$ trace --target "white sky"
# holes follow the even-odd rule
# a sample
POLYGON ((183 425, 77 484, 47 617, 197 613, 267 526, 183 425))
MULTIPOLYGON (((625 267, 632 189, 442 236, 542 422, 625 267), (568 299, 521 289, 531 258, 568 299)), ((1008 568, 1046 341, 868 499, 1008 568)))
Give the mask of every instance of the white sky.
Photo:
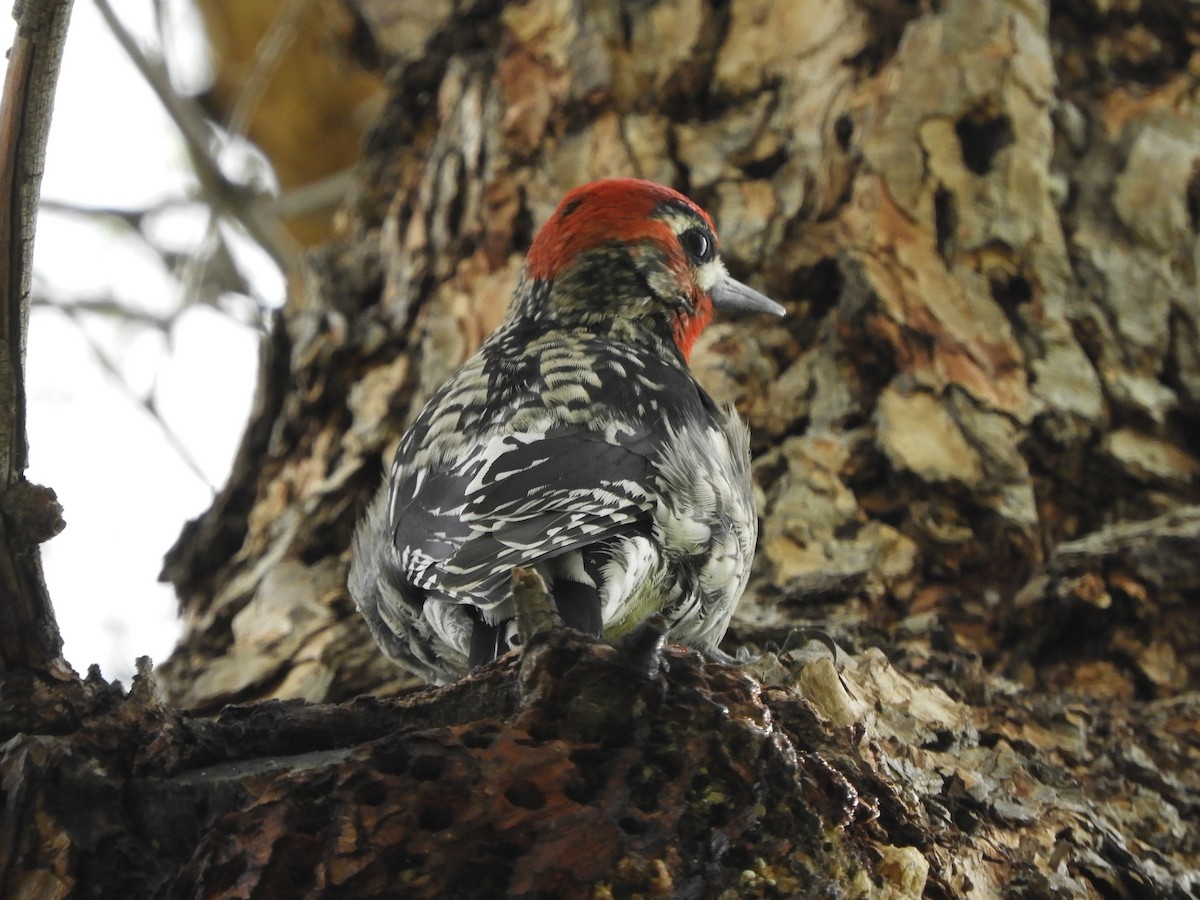
MULTIPOLYGON (((211 503, 212 491, 170 447, 158 425, 98 363, 78 327, 60 312, 35 308, 31 321, 27 363, 31 460, 29 479, 55 489, 65 509, 66 531, 42 547, 46 574, 69 661, 82 673, 95 661, 107 677, 128 680, 136 657, 144 654, 161 663, 179 635, 173 590, 156 582, 163 555, 175 540, 185 520, 201 513, 211 503)), ((78 205, 138 208, 184 194, 191 184, 182 143, 160 105, 114 41, 90 0, 75 0, 49 141, 42 198, 78 205)), ((118 364, 127 382, 141 393, 151 388, 170 427, 182 439, 212 485, 223 484, 247 416, 255 378, 257 335, 209 306, 196 306, 182 317, 167 339, 153 330, 92 318, 87 331, 118 364)), ((53 296, 74 299, 118 298, 129 306, 160 313, 177 308, 184 292, 148 249, 112 228, 45 211, 38 221, 34 276, 53 296)), ((204 216, 194 208, 164 218, 161 225, 182 248, 198 239, 204 216)), ((150 41, 152 0, 117 0, 113 5, 134 31, 150 41)), ((279 303, 282 283, 268 273, 260 290, 279 303)), ((6 47, 11 41, 13 25, 6 14, 0 36, 6 47)), ((204 67, 198 56, 191 61, 193 79, 204 67)))

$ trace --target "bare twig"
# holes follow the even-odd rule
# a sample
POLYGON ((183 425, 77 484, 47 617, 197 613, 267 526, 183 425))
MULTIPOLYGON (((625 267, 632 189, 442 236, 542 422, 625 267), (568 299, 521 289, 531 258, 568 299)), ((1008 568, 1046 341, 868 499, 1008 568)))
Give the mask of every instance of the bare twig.
POLYGON ((141 209, 127 209, 115 207, 95 207, 78 205, 56 200, 44 200, 39 204, 40 211, 74 216, 117 226, 123 229, 126 234, 137 239, 141 244, 157 256, 168 271, 174 271, 178 265, 175 254, 152 238, 147 229, 148 220, 155 214, 172 208, 189 205, 195 201, 184 199, 174 199, 141 209))
MULTIPOLYGON (((156 255, 167 271, 177 275, 185 284, 183 309, 200 303, 219 308, 219 298, 226 292, 243 295, 255 306, 255 313, 250 321, 243 317, 238 320, 262 330, 267 304, 254 294, 252 286, 242 274, 220 234, 212 217, 208 219, 208 228, 198 247, 183 253, 163 244, 152 234, 149 221, 153 216, 172 209, 198 205, 198 201, 187 198, 166 199, 143 209, 85 206, 54 200, 44 201, 39 205, 42 211, 104 221, 118 225, 156 255)), ((112 305, 100 311, 118 314, 128 310, 127 318, 138 320, 144 318, 129 307, 112 300, 112 305)), ((38 298, 38 305, 46 306, 65 305, 73 301, 57 301, 43 295, 38 298)))
POLYGON ((132 230, 139 231, 143 220, 148 214, 148 210, 135 210, 112 207, 92 207, 73 204, 63 201, 43 199, 38 206, 41 211, 75 216, 92 219, 105 219, 125 226, 132 230))
POLYGON ((55 307, 63 312, 76 326, 96 361, 131 402, 143 409, 157 425, 167 443, 184 463, 215 495, 216 489, 187 447, 186 443, 176 434, 163 418, 156 399, 154 386, 144 394, 136 390, 125 378, 119 366, 92 335, 89 329, 83 326, 76 317, 78 313, 76 305, 60 306, 55 307))
POLYGON ((344 199, 354 183, 356 173, 353 168, 347 168, 309 184, 286 191, 277 198, 275 204, 276 213, 282 218, 291 218, 333 208, 344 199))
POLYGON ((197 203, 195 199, 188 197, 175 197, 165 199, 141 209, 133 209, 117 207, 83 205, 53 198, 42 198, 39 203, 39 209, 46 212, 90 218, 105 218, 118 221, 135 229, 141 229, 146 219, 170 210, 187 207, 197 203))
MULTIPOLYGON (((115 15, 108 0, 95 0, 97 7, 123 49, 156 94, 181 133, 188 148, 201 189, 201 197, 210 211, 199 249, 185 260, 178 274, 183 284, 185 308, 200 302, 214 302, 214 297, 204 296, 215 264, 220 272, 236 272, 220 230, 222 218, 226 218, 258 244, 286 274, 300 274, 300 284, 306 284, 302 251, 281 224, 275 200, 226 178, 213 151, 215 140, 211 127, 195 103, 175 92, 163 61, 147 56, 115 15)), ((262 42, 253 68, 231 114, 228 128, 233 134, 242 132, 288 45, 294 40, 299 22, 312 0, 291 0, 282 9, 262 42)), ((218 274, 217 284, 246 294, 250 288, 239 278, 235 281, 218 274)), ((166 253, 149 239, 142 227, 143 237, 166 262, 166 253)), ((255 322, 261 329, 265 311, 259 303, 255 322)), ((162 15, 159 9, 159 31, 162 35, 162 15)))
POLYGON ((22 527, 23 510, 45 509, 53 502, 45 490, 35 488, 23 479, 28 457, 24 369, 34 228, 52 106, 72 0, 25 0, 13 10, 19 27, 10 53, 0 110, 0 387, 0 671, 47 672, 61 664, 61 640, 44 581, 37 544, 45 536, 22 527))
POLYGON ((80 315, 96 315, 120 320, 151 328, 165 334, 169 332, 176 322, 177 314, 162 315, 132 306, 112 297, 83 298, 69 301, 52 299, 36 290, 31 297, 31 308, 51 309, 64 313, 76 324, 83 327, 79 320, 80 315))
POLYGON ((183 137, 205 196, 218 211, 236 220, 285 272, 297 272, 303 264, 302 253, 257 192, 234 183, 225 176, 211 149, 211 134, 202 114, 194 102, 179 95, 171 86, 168 74, 160 60, 151 60, 120 21, 107 0, 93 0, 117 41, 154 92, 183 137))
POLYGON ((253 64, 240 90, 226 123, 227 129, 236 134, 245 135, 251 118, 271 78, 275 73, 284 54, 297 36, 302 18, 312 4, 312 0, 286 0, 257 47, 253 64))

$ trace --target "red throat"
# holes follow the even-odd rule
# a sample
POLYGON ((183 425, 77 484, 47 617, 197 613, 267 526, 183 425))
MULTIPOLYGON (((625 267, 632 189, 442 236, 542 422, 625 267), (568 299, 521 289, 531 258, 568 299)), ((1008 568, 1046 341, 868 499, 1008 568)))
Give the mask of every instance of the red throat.
POLYGON ((699 292, 694 303, 695 310, 692 314, 682 311, 676 312, 673 323, 673 333, 675 341, 686 361, 690 361, 691 353, 695 343, 712 318, 713 312, 711 297, 699 292))

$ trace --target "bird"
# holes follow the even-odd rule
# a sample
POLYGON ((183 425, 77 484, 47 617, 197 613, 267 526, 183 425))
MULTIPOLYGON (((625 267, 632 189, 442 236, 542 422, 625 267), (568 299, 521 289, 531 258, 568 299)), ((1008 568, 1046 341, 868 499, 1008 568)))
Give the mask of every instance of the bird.
POLYGON ((430 398, 398 444, 388 478, 368 505, 354 536, 348 587, 379 648, 404 668, 433 684, 452 681, 522 644, 510 586, 513 568, 531 568, 543 578, 564 625, 598 638, 615 639, 657 612, 665 620, 667 639, 715 653, 749 577, 758 531, 750 469, 749 430, 732 407, 719 407, 688 370, 691 353, 716 309, 784 315, 784 307, 730 276, 722 262, 714 222, 700 206, 672 188, 641 179, 615 178, 588 183, 569 192, 533 238, 505 318, 475 353, 430 398))

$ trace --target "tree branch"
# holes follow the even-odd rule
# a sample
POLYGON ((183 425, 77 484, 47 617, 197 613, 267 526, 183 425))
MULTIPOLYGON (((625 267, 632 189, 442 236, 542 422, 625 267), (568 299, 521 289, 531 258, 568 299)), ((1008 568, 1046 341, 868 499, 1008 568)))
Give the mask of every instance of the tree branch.
POLYGON ((205 196, 215 209, 238 221, 284 272, 296 272, 302 265, 301 252, 271 213, 270 206, 254 192, 229 180, 223 172, 210 147, 209 134, 202 115, 191 101, 179 95, 172 87, 166 72, 160 61, 150 59, 124 27, 107 0, 94 0, 95 4, 117 41, 156 95, 183 137, 205 196))
POLYGON ((48 671, 61 656, 61 640, 44 581, 37 545, 61 529, 61 511, 52 492, 24 481, 28 455, 24 366, 34 232, 47 137, 71 0, 20 0, 13 11, 19 27, 12 46, 0 109, 0 220, 0 450, 0 594, 7 602, 0 603, 0 671, 29 670, 48 671))
MULTIPOLYGON (((84 326, 78 321, 78 315, 84 308, 78 303, 58 307, 77 327, 82 338, 89 348, 98 366, 108 374, 117 388, 130 402, 144 411, 158 427, 165 441, 178 457, 214 495, 217 490, 183 440, 170 426, 158 405, 154 386, 144 394, 133 387, 122 372, 118 364, 84 326)), ((162 327, 163 332, 169 334, 170 326, 162 327)), ((157 372, 154 380, 157 384, 157 372)))

